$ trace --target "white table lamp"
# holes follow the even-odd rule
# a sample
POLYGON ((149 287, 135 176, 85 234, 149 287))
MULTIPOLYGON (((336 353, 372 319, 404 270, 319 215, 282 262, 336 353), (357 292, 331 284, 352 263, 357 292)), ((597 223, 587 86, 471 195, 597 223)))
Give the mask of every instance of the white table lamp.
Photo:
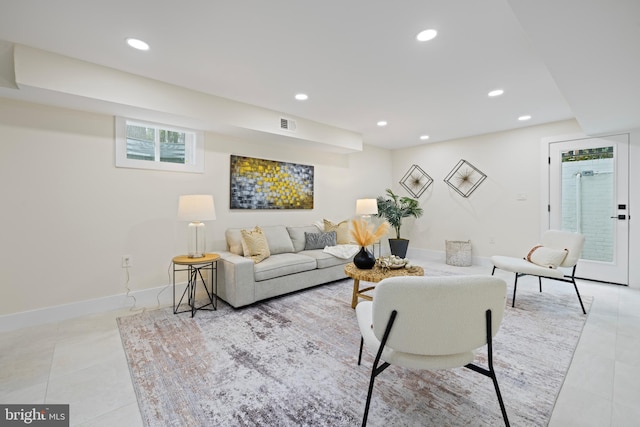
POLYGON ((361 216, 368 217, 372 215, 377 215, 378 213, 377 203, 377 199, 358 199, 356 202, 356 214, 361 216))
MULTIPOLYGON (((377 199, 357 199, 356 204, 356 214, 362 217, 366 224, 370 219, 372 215, 378 215, 378 210, 377 199)), ((370 253, 371 258, 375 261, 375 243, 372 245, 373 253, 370 253)))
POLYGON ((206 247, 205 228, 203 221, 215 220, 216 218, 213 195, 184 195, 179 197, 178 215, 178 219, 182 221, 189 221, 188 230, 188 257, 195 258, 199 258, 204 256, 206 247))

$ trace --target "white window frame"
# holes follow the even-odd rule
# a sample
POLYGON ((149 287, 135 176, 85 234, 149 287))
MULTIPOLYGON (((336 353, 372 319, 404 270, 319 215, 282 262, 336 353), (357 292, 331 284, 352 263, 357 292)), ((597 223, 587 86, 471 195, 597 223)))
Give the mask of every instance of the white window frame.
POLYGON ((204 173, 204 132, 196 130, 179 127, 140 120, 115 116, 115 163, 116 167, 143 169, 166 171, 196 173, 204 173), (185 143, 185 163, 162 162, 159 158, 159 146, 156 144, 156 161, 148 160, 131 159, 127 158, 127 141, 126 134, 127 124, 141 125, 147 127, 151 127, 157 130, 164 130, 178 132, 183 132, 192 135, 191 141, 185 143))

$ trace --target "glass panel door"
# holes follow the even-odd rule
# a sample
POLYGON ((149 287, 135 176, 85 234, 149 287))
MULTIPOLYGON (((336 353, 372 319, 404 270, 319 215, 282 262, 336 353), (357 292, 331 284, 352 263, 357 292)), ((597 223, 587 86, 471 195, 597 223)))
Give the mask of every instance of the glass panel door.
POLYGON ((551 228, 581 233, 585 235, 585 245, 576 273, 577 277, 622 284, 628 284, 628 135, 618 135, 610 137, 591 138, 549 143, 549 223, 551 228))

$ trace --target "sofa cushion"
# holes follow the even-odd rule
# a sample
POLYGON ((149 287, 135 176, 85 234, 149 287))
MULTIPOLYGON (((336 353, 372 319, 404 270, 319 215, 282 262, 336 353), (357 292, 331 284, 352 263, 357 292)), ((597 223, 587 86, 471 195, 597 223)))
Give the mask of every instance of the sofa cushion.
MULTIPOLYGON (((288 252, 294 252, 294 246, 286 226, 266 226, 261 227, 266 238, 271 255, 288 252)), ((225 236, 229 252, 243 256, 245 255, 242 242, 241 228, 230 228, 225 231, 225 236)), ((303 236, 303 245, 304 243, 304 234, 303 236)))
POLYGON ((327 246, 335 246, 337 241, 336 231, 332 231, 330 232, 325 232, 313 233, 305 232, 305 250, 318 249, 323 249, 327 246))
POLYGON ((316 249, 312 250, 307 250, 300 252, 300 255, 311 257, 315 259, 318 269, 326 268, 331 267, 338 265, 346 264, 352 260, 350 259, 342 259, 325 252, 321 249, 316 249))
POLYGON ((245 257, 251 258, 256 264, 259 263, 270 256, 269 246, 265 235, 260 227, 256 226, 253 230, 241 230, 243 251, 244 251, 245 257))
POLYGON ((254 270, 254 277, 256 282, 269 279, 315 269, 317 264, 315 258, 293 253, 283 253, 272 256, 260 263, 255 265, 254 270))
POLYGON ((230 228, 225 231, 225 236, 229 252, 237 255, 244 256, 244 252, 242 244, 242 237, 240 228, 230 228))
POLYGON ((262 229, 266 237, 271 255, 294 252, 294 247, 290 236, 285 225, 279 225, 277 226, 263 226, 262 229))
POLYGON ((292 241, 294 249, 293 252, 299 252, 305 249, 305 232, 314 233, 320 232, 319 228, 314 225, 309 226, 299 226, 287 227, 288 233, 292 241))

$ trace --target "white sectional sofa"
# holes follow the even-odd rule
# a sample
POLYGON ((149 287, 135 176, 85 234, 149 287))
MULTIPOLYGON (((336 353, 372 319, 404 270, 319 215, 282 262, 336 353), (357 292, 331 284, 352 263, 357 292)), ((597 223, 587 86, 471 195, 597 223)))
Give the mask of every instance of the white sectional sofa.
POLYGON ((220 253, 221 259, 218 263, 218 296, 235 308, 242 307, 269 298, 325 283, 345 278, 344 265, 352 261, 353 247, 345 247, 341 250, 336 251, 340 257, 328 253, 321 249, 305 249, 305 233, 315 234, 323 232, 316 225, 288 227, 287 225, 261 227, 268 243, 270 255, 265 259, 257 263, 244 255, 241 228, 227 229, 225 234, 228 250, 220 253))

